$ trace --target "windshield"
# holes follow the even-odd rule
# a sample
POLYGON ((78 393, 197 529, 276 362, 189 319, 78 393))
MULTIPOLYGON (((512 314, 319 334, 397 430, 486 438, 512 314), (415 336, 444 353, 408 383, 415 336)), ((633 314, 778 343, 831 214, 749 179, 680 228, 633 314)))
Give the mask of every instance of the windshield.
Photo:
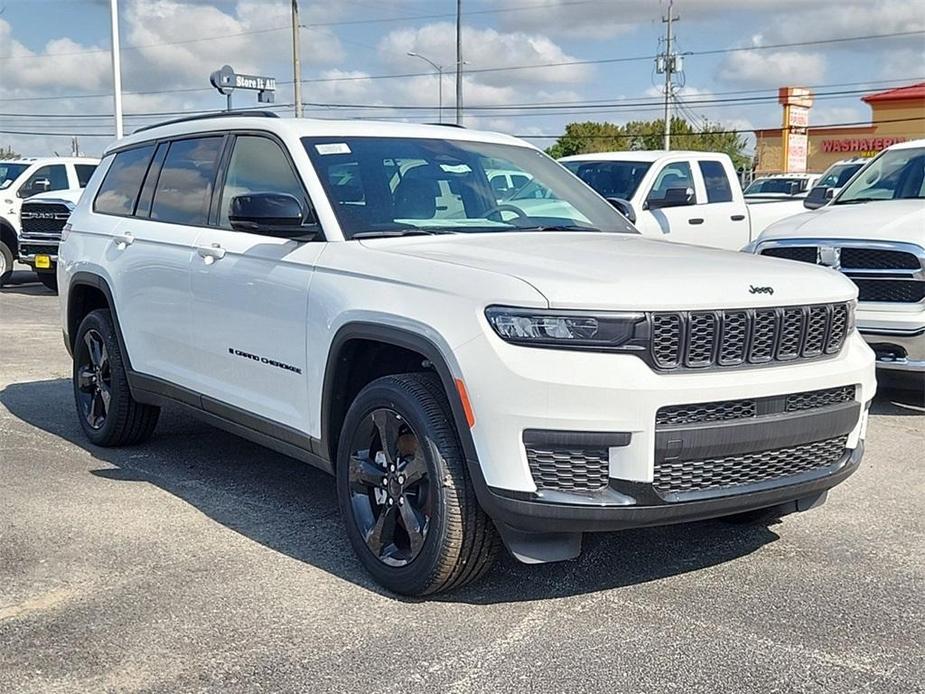
POLYGON ((840 194, 833 204, 847 204, 881 200, 904 199, 925 199, 925 148, 902 148, 893 150, 887 150, 865 167, 840 194))
POLYGON ((321 180, 346 238, 404 235, 414 233, 491 232, 534 230, 598 231, 634 233, 635 229, 607 203, 546 155, 529 147, 443 139, 367 137, 331 138, 302 138, 305 148, 321 180), (506 186, 492 182, 503 171, 506 186), (534 193, 524 197, 520 194, 529 188, 534 193), (522 188, 510 190, 519 183, 522 188))
POLYGON ((830 167, 823 175, 816 184, 817 187, 821 187, 842 188, 861 167, 863 163, 853 163, 851 164, 837 164, 830 167))
POLYGON ((632 198, 646 173, 651 167, 651 162, 621 161, 565 161, 563 165, 570 170, 604 197, 609 198, 619 198, 628 200, 632 198))
POLYGON ((805 190, 806 179, 792 178, 766 178, 753 181, 744 191, 744 195, 765 194, 792 194, 805 190))
POLYGON ((19 163, 0 162, 0 189, 4 189, 10 186, 29 166, 29 164, 19 163))

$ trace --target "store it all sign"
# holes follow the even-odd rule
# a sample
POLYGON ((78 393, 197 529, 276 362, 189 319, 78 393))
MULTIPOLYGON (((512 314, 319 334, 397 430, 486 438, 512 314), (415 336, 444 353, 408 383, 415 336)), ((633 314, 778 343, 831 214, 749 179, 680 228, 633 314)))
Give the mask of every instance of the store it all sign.
POLYGON ((851 152, 860 154, 878 152, 894 144, 905 142, 908 138, 900 137, 880 137, 874 138, 830 139, 821 141, 820 146, 822 152, 851 152))

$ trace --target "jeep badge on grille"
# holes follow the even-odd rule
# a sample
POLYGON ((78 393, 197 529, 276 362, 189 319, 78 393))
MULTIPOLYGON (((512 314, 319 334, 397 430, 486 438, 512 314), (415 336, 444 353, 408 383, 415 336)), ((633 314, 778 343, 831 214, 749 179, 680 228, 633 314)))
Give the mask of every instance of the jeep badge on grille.
POLYGON ((774 289, 770 286, 760 286, 750 285, 749 292, 752 294, 765 294, 774 295, 774 289))

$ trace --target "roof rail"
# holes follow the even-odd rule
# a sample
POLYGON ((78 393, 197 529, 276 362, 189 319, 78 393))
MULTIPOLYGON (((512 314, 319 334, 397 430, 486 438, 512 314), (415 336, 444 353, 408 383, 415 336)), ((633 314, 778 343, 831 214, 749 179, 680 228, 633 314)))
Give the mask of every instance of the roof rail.
POLYGON ((436 123, 430 122, 432 123, 423 123, 426 125, 440 126, 456 128, 465 129, 465 126, 455 123, 438 122, 436 123))
POLYGON ((133 134, 168 125, 207 119, 229 117, 250 117, 279 118, 279 114, 270 111, 252 110, 235 110, 231 111, 219 111, 211 113, 194 115, 179 118, 141 127, 133 131, 133 134))

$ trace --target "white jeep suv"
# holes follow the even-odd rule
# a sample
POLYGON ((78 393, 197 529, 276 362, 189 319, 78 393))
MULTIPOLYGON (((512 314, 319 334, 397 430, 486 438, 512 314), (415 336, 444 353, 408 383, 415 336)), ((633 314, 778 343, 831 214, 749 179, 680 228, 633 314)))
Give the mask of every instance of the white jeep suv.
POLYGON ((856 286, 837 273, 783 261, 643 239, 609 203, 539 150, 514 137, 442 126, 280 119, 232 114, 165 124, 135 134, 111 146, 71 218, 60 247, 58 273, 66 343, 73 354, 73 384, 79 420, 90 441, 103 447, 139 443, 151 434, 165 402, 333 474, 348 535, 362 563, 382 584, 399 593, 423 594, 461 586, 486 572, 501 541, 525 563, 577 557, 583 533, 733 515, 777 516, 815 506, 860 464, 868 405, 875 392, 873 354, 852 326, 856 286), (532 216, 509 201, 499 202, 487 171, 520 172, 561 202, 544 216, 532 216))

